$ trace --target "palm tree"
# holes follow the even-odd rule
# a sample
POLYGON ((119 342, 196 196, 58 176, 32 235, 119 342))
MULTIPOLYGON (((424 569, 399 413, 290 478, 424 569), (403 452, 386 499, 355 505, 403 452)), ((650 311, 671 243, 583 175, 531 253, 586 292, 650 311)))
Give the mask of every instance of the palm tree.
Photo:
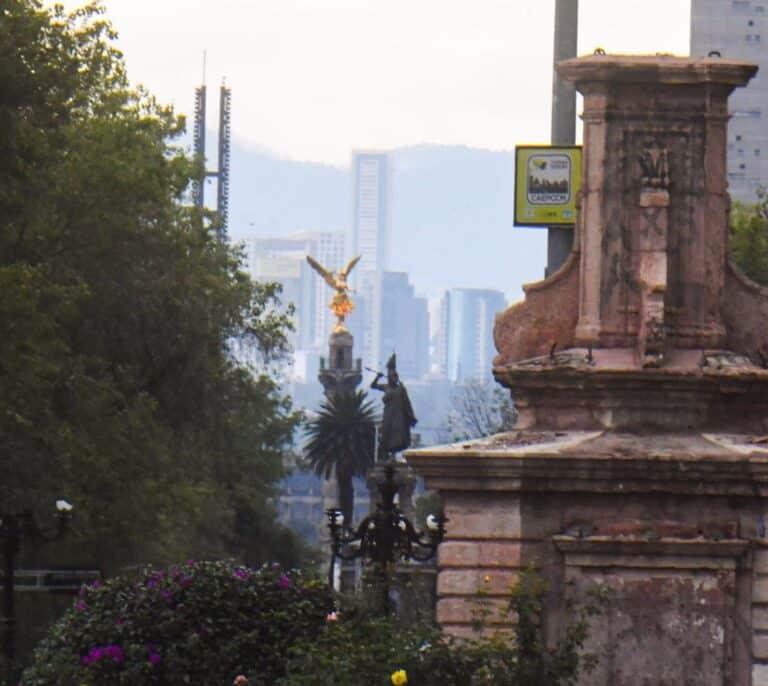
POLYGON ((354 502, 353 477, 364 476, 375 460, 375 416, 371 403, 366 400, 366 393, 362 391, 351 391, 332 395, 323 404, 317 416, 308 423, 308 440, 305 446, 305 454, 316 474, 328 480, 335 473, 338 486, 339 507, 348 525, 352 522, 354 502))

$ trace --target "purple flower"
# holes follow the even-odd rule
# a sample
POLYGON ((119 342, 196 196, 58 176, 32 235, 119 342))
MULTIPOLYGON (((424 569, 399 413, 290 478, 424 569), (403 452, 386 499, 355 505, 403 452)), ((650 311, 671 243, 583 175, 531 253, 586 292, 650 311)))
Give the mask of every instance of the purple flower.
POLYGON ((282 574, 279 578, 277 583, 280 588, 285 589, 291 586, 290 578, 286 574, 282 574))
POLYGON ((122 649, 119 645, 112 644, 105 647, 104 650, 104 656, 110 658, 117 664, 122 664, 124 661, 124 653, 122 649))
POLYGON ((183 588, 187 588, 192 585, 192 578, 189 576, 185 575, 180 579, 180 584, 183 588))
POLYGON ((157 587, 164 578, 164 574, 162 571, 158 571, 152 573, 149 577, 146 584, 147 587, 152 589, 157 587))
POLYGON ((96 579, 90 584, 90 588, 96 590, 94 589, 98 589, 100 586, 100 581, 97 579, 96 579))
POLYGON ((78 600, 75 604, 75 610, 78 612, 84 612, 88 609, 87 603, 83 600, 78 600))
POLYGON ((164 600, 168 602, 172 601, 174 597, 172 592, 170 590, 166 589, 162 589, 160 592, 160 597, 164 600))
POLYGON ((157 653, 153 653, 155 652, 149 654, 148 659, 151 664, 153 667, 157 665, 161 660, 161 656, 157 653))
POLYGON ((188 559, 187 561, 187 565, 190 566, 194 566, 196 563, 194 559, 188 559))
POLYGON ((243 581, 247 580, 250 575, 247 570, 240 568, 234 569, 233 576, 237 579, 243 581))
POLYGON ((104 649, 100 646, 93 646, 89 651, 87 655, 81 658, 81 663, 85 666, 98 663, 104 656, 104 649))

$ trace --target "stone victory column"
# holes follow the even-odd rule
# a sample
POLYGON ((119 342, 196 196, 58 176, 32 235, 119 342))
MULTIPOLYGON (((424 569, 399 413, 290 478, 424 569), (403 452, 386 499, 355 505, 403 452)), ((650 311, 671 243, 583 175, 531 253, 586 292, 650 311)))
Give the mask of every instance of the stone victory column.
POLYGON ((349 261, 347 265, 337 272, 326 269, 311 256, 307 256, 307 261, 320 275, 329 286, 334 289, 334 295, 328 306, 337 318, 337 322, 329 338, 329 356, 327 361, 321 357, 318 376, 327 397, 337 393, 354 391, 362 379, 360 358, 353 362, 353 337, 345 324, 345 317, 353 311, 354 306, 349 294, 350 289, 347 283, 347 277, 360 259, 360 255, 349 261))
POLYGON ((768 291, 740 274, 727 255, 729 200, 726 178, 728 95, 756 74, 756 66, 727 59, 597 55, 562 61, 557 70, 584 95, 584 161, 574 249, 564 266, 544 281, 525 286, 526 299, 496 317, 494 378, 511 390, 519 413, 517 430, 480 441, 406 452, 408 461, 442 497, 452 525, 439 553, 438 622, 455 635, 471 631, 472 598, 487 574, 489 593, 502 600, 518 570, 535 563, 550 586, 544 628, 550 642, 559 638, 568 604, 598 583, 613 588, 616 597, 606 616, 593 624, 588 648, 599 654, 599 665, 580 683, 605 686, 676 684, 758 686, 768 684, 768 374, 759 355, 768 340, 768 291))

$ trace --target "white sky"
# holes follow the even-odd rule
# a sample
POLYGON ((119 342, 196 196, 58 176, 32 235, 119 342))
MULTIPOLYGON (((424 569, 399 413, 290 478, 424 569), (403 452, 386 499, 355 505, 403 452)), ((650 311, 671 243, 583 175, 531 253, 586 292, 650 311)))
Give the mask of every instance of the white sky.
MULTIPOLYGON (((174 104, 178 111, 192 115, 194 89, 202 80, 202 50, 207 50, 210 122, 216 122, 218 103, 216 92, 223 76, 233 91, 233 135, 240 144, 265 147, 285 157, 346 166, 353 148, 391 148, 415 143, 456 144, 508 151, 521 142, 547 142, 549 134, 554 0, 205 0, 105 0, 109 17, 117 29, 132 81, 144 83, 162 102, 174 104)), ((599 46, 610 52, 688 54, 690 0, 580 0, 579 53, 590 53, 599 46)), ((67 0, 68 8, 83 4, 67 0)))

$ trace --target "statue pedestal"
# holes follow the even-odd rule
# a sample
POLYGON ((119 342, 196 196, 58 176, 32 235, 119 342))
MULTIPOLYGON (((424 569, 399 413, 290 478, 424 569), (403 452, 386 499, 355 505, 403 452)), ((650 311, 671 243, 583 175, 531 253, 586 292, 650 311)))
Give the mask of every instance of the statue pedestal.
MULTIPOLYGON (((566 621, 567 605, 598 584, 612 588, 616 596, 606 615, 593 622, 587 649, 599 654, 600 664, 582 683, 618 686, 652 683, 733 684, 768 683, 751 679, 752 659, 768 660, 768 547, 765 526, 768 497, 768 449, 749 442, 752 437, 701 433, 644 435, 603 431, 584 432, 522 431, 448 448, 416 450, 408 455, 429 488, 440 491, 449 522, 447 537, 439 551, 437 620, 447 631, 460 635, 470 634, 475 593, 484 585, 501 600, 521 569, 535 563, 550 586, 545 632, 554 643, 566 621)), ((758 663, 755 675, 768 670, 758 663)))
POLYGON ((472 600, 481 586, 501 605, 519 570, 535 563, 549 586, 542 628, 550 645, 561 637, 570 605, 597 584, 612 588, 616 595, 605 616, 594 619, 587 649, 598 654, 598 668, 578 682, 583 686, 695 685, 768 686, 768 384, 768 371, 757 363, 768 320, 768 290, 748 282, 728 261, 726 149, 729 93, 753 77, 756 66, 726 59, 597 55, 561 62, 556 69, 584 95, 583 165, 574 251, 560 270, 542 282, 525 287, 527 300, 496 316, 494 376, 512 392, 519 418, 516 431, 481 441, 408 452, 408 459, 429 488, 441 492, 448 520, 447 537, 438 554, 438 621, 453 634, 471 633, 472 600))
POLYGON ((381 503, 381 494, 378 487, 386 480, 385 472, 386 466, 390 465, 394 467, 394 475, 393 479, 397 489, 396 503, 403 514, 409 518, 413 516, 413 495, 416 485, 417 477, 409 465, 405 462, 394 461, 390 462, 378 461, 369 472, 366 478, 366 484, 369 490, 370 506, 370 512, 374 512, 377 505, 381 503))

